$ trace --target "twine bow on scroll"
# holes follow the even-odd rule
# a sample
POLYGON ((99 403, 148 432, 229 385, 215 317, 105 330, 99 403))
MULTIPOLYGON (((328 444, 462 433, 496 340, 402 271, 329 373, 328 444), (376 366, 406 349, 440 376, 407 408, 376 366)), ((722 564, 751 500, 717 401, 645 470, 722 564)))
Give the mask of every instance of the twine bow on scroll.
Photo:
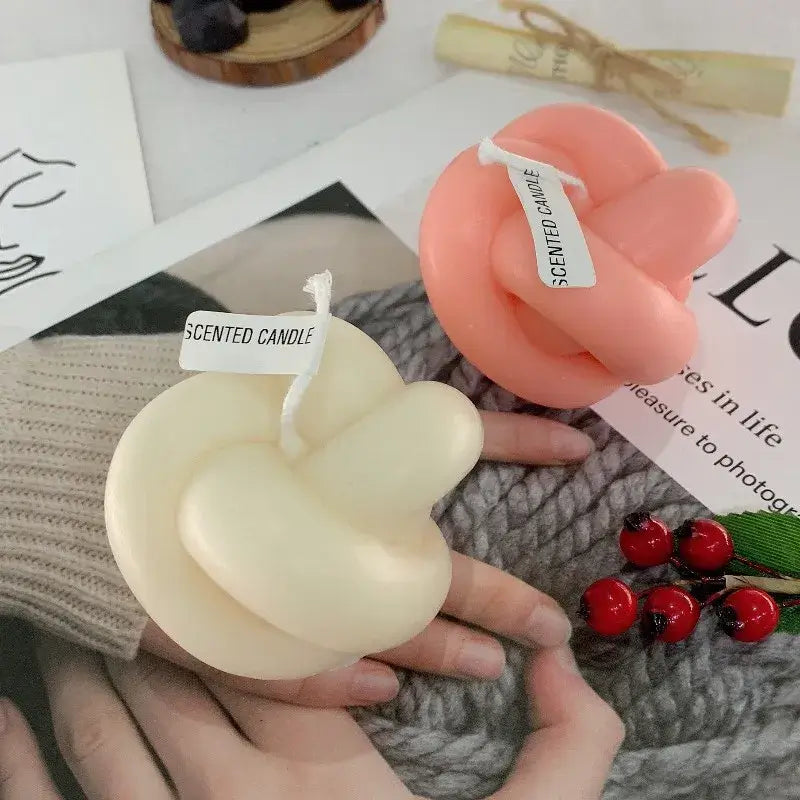
POLYGON ((533 33, 540 42, 547 42, 581 54, 595 69, 594 88, 603 91, 610 90, 612 77, 619 78, 628 93, 641 99, 667 121, 680 125, 708 152, 720 154, 728 152, 729 144, 682 116, 673 112, 657 99, 648 86, 654 84, 672 94, 678 92, 682 82, 680 78, 664 68, 657 66, 642 56, 626 52, 543 4, 516 0, 505 0, 500 4, 505 8, 519 10, 522 24, 533 33), (562 32, 554 32, 533 23, 536 16, 548 19, 560 26, 562 32), (636 80, 645 78, 645 83, 636 80))
POLYGON ((519 13, 523 28, 508 28, 460 14, 448 15, 440 26, 436 43, 436 57, 463 66, 581 84, 603 91, 622 91, 640 99, 667 121, 684 128, 706 152, 721 154, 729 151, 728 143, 669 107, 666 102, 676 101, 720 108, 752 111, 781 116, 788 98, 794 63, 791 59, 730 53, 650 50, 646 51, 621 50, 615 44, 541 3, 524 0, 500 0, 501 7, 519 13))

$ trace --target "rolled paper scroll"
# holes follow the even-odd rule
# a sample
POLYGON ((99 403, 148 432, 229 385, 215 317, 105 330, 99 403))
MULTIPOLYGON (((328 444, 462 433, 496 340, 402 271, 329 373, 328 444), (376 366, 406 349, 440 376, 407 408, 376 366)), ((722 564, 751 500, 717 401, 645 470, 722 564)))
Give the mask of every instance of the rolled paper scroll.
MULTIPOLYGON (((625 50, 620 52, 646 60, 674 75, 674 82, 654 82, 652 88, 656 96, 695 105, 750 112, 783 117, 789 99, 795 62, 792 58, 729 52, 652 49, 648 50, 625 50)), ((472 68, 594 87, 598 80, 598 66, 579 51, 548 41, 540 41, 534 31, 502 26, 461 14, 450 14, 441 22, 436 39, 436 54, 439 59, 472 68)), ((608 89, 624 91, 623 80, 613 72, 608 78, 608 89)))
POLYGON ((501 0, 501 7, 519 12, 523 28, 511 28, 461 14, 452 14, 445 17, 437 32, 435 51, 437 58, 466 67, 588 86, 596 89, 626 92, 638 96, 669 122, 683 126, 705 150, 716 153, 726 152, 727 143, 670 109, 666 103, 675 102, 783 116, 790 94, 794 62, 791 58, 711 51, 624 50, 543 4, 521 0, 501 0), (555 28, 545 28, 533 21, 537 17, 548 20, 555 28))
POLYGON ((531 227, 504 165, 481 165, 477 147, 469 148, 454 159, 439 178, 428 198, 420 231, 421 273, 434 311, 454 345, 493 381, 528 401, 557 408, 583 407, 598 401, 628 381, 651 385, 671 377, 685 365, 696 347, 697 331, 693 314, 685 307, 693 272, 721 250, 733 234, 737 221, 737 205, 730 187, 712 172, 693 168, 669 169, 657 150, 637 129, 613 113, 592 106, 565 104, 540 108, 515 120, 494 137, 494 144, 506 151, 550 165, 559 173, 577 178, 581 186, 567 184, 563 187, 578 221, 596 272, 596 284, 588 288, 553 288, 540 278, 531 227))
POLYGON ((146 406, 125 431, 113 457, 107 480, 106 513, 109 541, 124 578, 148 614, 177 644, 208 665, 233 674, 262 679, 303 677, 352 663, 363 655, 397 646, 416 635, 437 615, 449 588, 451 572, 450 550, 430 515, 432 505, 459 482, 475 464, 483 446, 479 414, 465 396, 441 383, 421 382, 406 386, 388 357, 369 337, 344 321, 331 318, 322 360, 297 409, 293 425, 302 445, 288 453, 281 448, 281 413, 290 377, 203 372, 175 385, 146 406))

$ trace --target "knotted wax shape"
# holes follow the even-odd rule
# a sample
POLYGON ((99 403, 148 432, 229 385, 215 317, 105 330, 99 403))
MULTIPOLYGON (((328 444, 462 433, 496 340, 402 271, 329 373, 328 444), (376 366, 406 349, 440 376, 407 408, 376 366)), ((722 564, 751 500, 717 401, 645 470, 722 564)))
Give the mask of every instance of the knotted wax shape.
POLYGON ((302 455, 290 460, 279 446, 281 408, 291 377, 202 373, 173 386, 145 407, 124 433, 109 468, 106 495, 106 518, 110 544, 122 573, 143 608, 170 637, 199 660, 226 672, 262 679, 302 677, 355 662, 361 656, 393 647, 415 636, 436 616, 450 587, 451 565, 448 546, 430 515, 433 504, 460 481, 476 463, 482 447, 482 427, 476 408, 456 389, 430 381, 406 385, 380 346, 347 322, 332 317, 320 367, 304 395, 294 422, 304 446, 302 455))
POLYGON ((503 165, 481 166, 475 146, 459 154, 442 173, 428 198, 420 233, 421 269, 429 300, 446 333, 463 355, 500 386, 529 401, 556 408, 577 408, 597 402, 628 381, 651 385, 666 379, 682 369, 696 347, 697 327, 693 314, 685 305, 695 271, 728 244, 737 223, 737 206, 731 188, 715 174, 698 168, 669 169, 658 151, 636 128, 614 114, 592 106, 567 104, 543 107, 522 116, 501 130, 493 139, 502 149, 549 164, 583 181, 586 191, 570 186, 563 187, 580 222, 598 279, 592 288, 551 288, 540 281, 529 224, 503 165))

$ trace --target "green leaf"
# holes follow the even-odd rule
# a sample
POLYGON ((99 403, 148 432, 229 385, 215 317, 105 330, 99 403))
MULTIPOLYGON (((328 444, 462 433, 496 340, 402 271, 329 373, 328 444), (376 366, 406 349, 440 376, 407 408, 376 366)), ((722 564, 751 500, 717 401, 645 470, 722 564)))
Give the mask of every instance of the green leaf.
MULTIPOLYGON (((800 577, 800 518, 790 515, 765 512, 745 512, 747 513, 717 516, 716 520, 726 527, 733 539, 737 553, 789 576, 800 577)), ((787 633, 800 634, 800 607, 782 610, 778 631, 787 633)), ((730 571, 737 574, 758 574, 754 571, 734 562, 731 566, 730 571)))

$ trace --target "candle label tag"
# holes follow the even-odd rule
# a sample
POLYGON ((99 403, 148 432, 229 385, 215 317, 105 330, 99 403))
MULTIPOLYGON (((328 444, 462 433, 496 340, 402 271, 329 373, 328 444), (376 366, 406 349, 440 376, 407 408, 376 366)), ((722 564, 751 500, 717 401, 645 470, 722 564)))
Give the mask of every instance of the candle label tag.
POLYGON ((318 369, 331 314, 265 316, 203 311, 197 311, 187 317, 179 360, 182 370, 247 374, 277 374, 286 375, 315 374, 318 369))
POLYGON ((523 207, 533 238, 539 276, 547 286, 557 288, 586 288, 596 285, 596 276, 591 257, 576 214, 563 188, 564 182, 586 191, 582 181, 559 170, 549 164, 505 151, 489 139, 484 139, 479 146, 478 157, 481 164, 501 164, 507 167, 508 175, 523 207))

